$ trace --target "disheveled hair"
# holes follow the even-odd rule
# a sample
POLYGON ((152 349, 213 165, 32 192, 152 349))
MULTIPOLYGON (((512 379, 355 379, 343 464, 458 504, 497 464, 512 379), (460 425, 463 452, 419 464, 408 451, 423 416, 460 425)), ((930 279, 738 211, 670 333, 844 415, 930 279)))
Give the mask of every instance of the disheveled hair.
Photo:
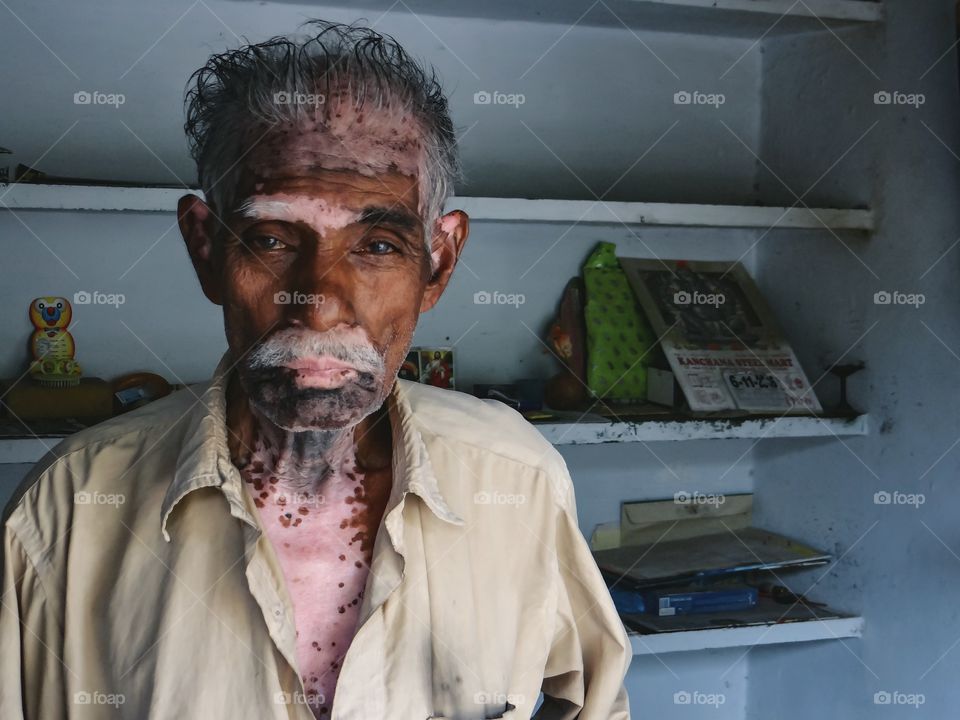
POLYGON ((358 110, 367 102, 378 108, 388 102, 409 111, 422 130, 423 176, 417 178, 426 242, 430 242, 432 223, 441 215, 444 202, 462 177, 454 129, 449 114, 448 104, 434 69, 426 70, 413 60, 395 39, 363 26, 312 20, 303 25, 315 33, 302 40, 281 36, 215 55, 190 77, 185 97, 186 121, 184 127, 203 191, 222 217, 233 209, 242 155, 248 149, 249 135, 259 127, 282 122, 312 120, 316 111, 298 103, 278 102, 278 97, 321 93, 328 98, 344 87, 350 87, 358 110))

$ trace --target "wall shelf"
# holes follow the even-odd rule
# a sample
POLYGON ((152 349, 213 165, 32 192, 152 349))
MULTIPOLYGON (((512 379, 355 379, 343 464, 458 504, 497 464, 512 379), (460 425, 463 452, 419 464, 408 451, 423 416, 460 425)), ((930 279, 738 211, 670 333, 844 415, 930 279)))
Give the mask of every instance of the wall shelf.
POLYGON ((175 212, 178 198, 190 190, 178 188, 65 185, 12 183, 0 185, 0 209, 127 212, 175 212))
POLYGON ((476 220, 596 223, 678 227, 817 229, 850 230, 868 232, 875 228, 872 210, 860 209, 766 207, 762 206, 632 202, 597 202, 585 200, 568 200, 454 197, 448 201, 448 208, 460 207, 476 220))
POLYGON ((746 439, 855 436, 868 434, 869 415, 861 415, 853 418, 843 417, 783 416, 712 419, 663 419, 653 419, 634 422, 576 422, 536 423, 535 427, 554 445, 564 445, 709 439, 746 439))
MULTIPOLYGON (((504 22, 512 21, 552 23, 567 26, 573 24, 627 28, 647 31, 707 34, 718 36, 752 38, 801 32, 824 31, 828 28, 876 23, 885 19, 882 3, 863 0, 806 0, 802 4, 791 0, 609 0, 594 8, 576 0, 553 0, 549 2, 518 3, 513 0, 487 0, 483 3, 451 3, 444 0, 408 0, 403 5, 412 13, 442 17, 477 18, 504 22)), ((350 8, 387 13, 396 4, 390 0, 352 0, 350 8)))
POLYGON ((776 16, 816 18, 824 20, 835 20, 861 22, 877 22, 883 19, 882 3, 860 0, 807 0, 803 3, 798 3, 793 0, 633 0, 641 4, 666 6, 677 8, 703 8, 731 12, 746 12, 776 16))
POLYGON ((826 619, 731 628, 724 628, 656 634, 630 634, 631 645, 635 656, 652 655, 666 653, 724 648, 732 648, 861 637, 864 623, 862 616, 826 619))
MULTIPOLYGON (((602 202, 575 200, 470 197, 452 197, 447 202, 447 209, 461 208, 477 221, 544 222, 718 228, 760 228, 849 230, 867 232, 874 229, 873 212, 867 209, 780 207, 678 203, 602 202)), ((186 192, 200 192, 179 188, 20 184, 0 184, 0 209, 109 212, 175 212, 178 198, 186 192)))
POLYGON ((48 450, 53 448, 61 441, 63 437, 47 437, 31 438, 6 438, 0 439, 0 464, 32 464, 37 462, 48 450))
MULTIPOLYGON (((682 420, 650 420, 634 422, 581 422, 537 423, 533 425, 554 445, 568 445, 709 439, 746 439, 859 436, 868 434, 869 414, 852 418, 810 417, 794 416, 740 419, 682 420)), ((0 439, 0 463, 35 463, 64 436, 25 437, 0 439)))

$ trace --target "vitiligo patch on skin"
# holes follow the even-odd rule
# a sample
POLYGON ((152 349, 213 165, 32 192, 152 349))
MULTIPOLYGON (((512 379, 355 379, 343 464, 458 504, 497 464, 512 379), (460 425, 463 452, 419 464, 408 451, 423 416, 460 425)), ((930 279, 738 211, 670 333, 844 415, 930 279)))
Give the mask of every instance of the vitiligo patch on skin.
POLYGON ((339 205, 331 205, 322 199, 284 193, 276 193, 271 195, 255 196, 247 199, 237 210, 242 216, 258 220, 264 219, 307 224, 322 235, 330 230, 341 229, 360 219, 360 214, 355 210, 339 205))
POLYGON ((455 215, 447 214, 438 219, 438 223, 440 231, 451 236, 458 226, 459 220, 455 215))
POLYGON ((245 485, 259 511, 262 525, 278 557, 293 604, 297 638, 297 657, 306 699, 317 718, 329 717, 337 681, 344 657, 354 636, 377 531, 389 491, 389 483, 365 474, 356 464, 356 446, 351 446, 322 471, 311 489, 304 489, 302 475, 291 480, 276 474, 280 452, 268 438, 259 435, 249 459, 240 469, 245 485))
MULTIPOLYGON (((452 236, 459 224, 459 219, 454 215, 448 214, 442 216, 435 221, 435 227, 434 231, 435 235, 439 235, 452 236)), ((431 268, 436 267, 439 262, 442 249, 442 243, 431 250, 431 268)))

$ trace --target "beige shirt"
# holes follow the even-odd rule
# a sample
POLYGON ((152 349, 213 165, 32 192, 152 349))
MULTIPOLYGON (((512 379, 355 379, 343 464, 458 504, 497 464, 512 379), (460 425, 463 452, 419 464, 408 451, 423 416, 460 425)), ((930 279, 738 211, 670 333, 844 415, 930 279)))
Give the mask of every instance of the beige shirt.
MULTIPOLYGON (((292 606, 278 561, 228 452, 224 390, 228 365, 223 361, 210 385, 183 391, 68 438, 36 466, 6 510, 0 616, 0 719, 127 718, 132 720, 229 719, 313 720, 298 673, 292 606)), ((343 662, 332 709, 333 720, 530 718, 542 688, 545 702, 536 717, 624 720, 630 716, 623 681, 631 656, 630 643, 577 524, 572 485, 562 457, 519 414, 501 404, 398 379, 388 400, 393 436, 393 490, 377 536, 355 637, 343 662)))

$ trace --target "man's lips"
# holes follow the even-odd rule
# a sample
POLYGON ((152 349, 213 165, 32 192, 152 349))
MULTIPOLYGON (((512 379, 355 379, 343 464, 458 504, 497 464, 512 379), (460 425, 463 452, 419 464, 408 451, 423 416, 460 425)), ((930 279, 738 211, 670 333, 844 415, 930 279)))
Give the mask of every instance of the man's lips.
POLYGON ((334 358, 327 357, 297 359, 284 366, 294 372, 297 385, 303 387, 330 389, 341 387, 357 377, 358 371, 350 365, 334 358))
POLYGON ((291 370, 309 371, 346 370, 355 370, 355 368, 347 363, 328 356, 315 357, 298 359, 284 365, 291 370))

